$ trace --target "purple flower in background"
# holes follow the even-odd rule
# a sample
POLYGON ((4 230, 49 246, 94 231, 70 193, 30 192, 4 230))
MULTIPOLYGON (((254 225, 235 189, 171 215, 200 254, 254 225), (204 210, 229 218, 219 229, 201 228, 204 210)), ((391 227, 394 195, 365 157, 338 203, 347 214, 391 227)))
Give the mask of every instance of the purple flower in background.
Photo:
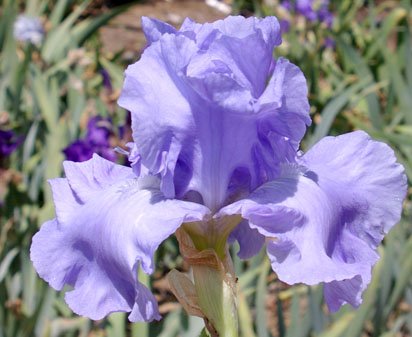
POLYGON ((16 20, 14 24, 14 37, 19 41, 24 42, 28 42, 33 44, 38 45, 42 42, 45 33, 42 25, 40 19, 36 17, 32 17, 24 15, 19 15, 16 20))
POLYGON ((283 0, 280 5, 285 8, 285 9, 289 11, 293 10, 293 4, 292 6, 291 0, 283 0))
POLYGON ((283 19, 279 20, 281 32, 284 33, 286 33, 290 31, 290 21, 286 19, 283 19))
POLYGON ((113 91, 112 81, 111 80, 110 75, 106 69, 101 69, 100 74, 101 72, 102 79, 102 83, 104 88, 110 93, 114 92, 113 91))
POLYGON ((24 138, 22 137, 16 136, 16 134, 11 130, 1 130, 0 128, 0 158, 3 158, 8 156, 17 149, 17 148, 22 142, 24 138))
POLYGON ((296 11, 300 14, 304 16, 309 20, 314 22, 317 18, 317 14, 315 11, 313 7, 314 3, 314 0, 296 0, 296 11))
POLYGON ((327 48, 331 48, 331 49, 335 47, 335 41, 334 39, 330 37, 326 37, 324 41, 324 46, 327 48))
POLYGON ((334 18, 333 14, 329 11, 329 1, 324 1, 321 6, 317 13, 318 19, 321 22, 325 22, 328 27, 332 27, 334 18))
POLYGON ((76 162, 82 162, 88 160, 92 157, 94 152, 92 147, 87 141, 83 140, 76 140, 63 150, 63 152, 65 155, 67 160, 73 161, 76 162))
POLYGON ((240 246, 239 257, 249 258, 258 252, 265 243, 272 267, 282 281, 289 283, 324 284, 325 299, 332 311, 347 303, 357 306, 361 303, 361 294, 370 281, 372 267, 378 259, 376 249, 383 237, 399 219, 406 190, 406 178, 391 149, 385 144, 372 140, 366 133, 359 131, 336 137, 326 137, 303 155, 299 150, 299 144, 310 122, 306 82, 299 68, 283 58, 273 59, 273 49, 281 43, 280 26, 275 17, 258 18, 229 17, 212 23, 199 24, 187 19, 179 30, 157 20, 143 18, 143 27, 149 45, 138 62, 128 67, 119 105, 131 112, 134 143, 130 156, 132 168, 114 164, 96 155, 84 163, 64 162, 65 177, 50 181, 56 208, 56 218, 45 223, 33 239, 30 256, 37 271, 53 288, 60 290, 67 284, 74 288, 66 294, 66 301, 76 313, 98 320, 115 311, 130 312, 130 321, 151 321, 160 317, 154 295, 137 280, 137 269, 149 274, 154 271, 153 255, 159 244, 181 227, 193 236, 209 238, 211 247, 217 242, 238 240, 240 246))
POLYGON ((323 0, 317 2, 313 0, 297 0, 293 1, 289 0, 283 0, 281 3, 282 7, 283 7, 289 11, 294 11, 299 14, 303 16, 308 20, 314 22, 316 21, 323 22, 329 27, 331 27, 333 23, 333 14, 329 10, 329 0, 323 0))
POLYGON ((112 123, 110 119, 105 119, 100 116, 96 116, 91 118, 88 122, 86 139, 92 146, 99 147, 99 146, 106 147, 110 147, 109 138, 111 134, 112 123))
POLYGON ((78 162, 82 162, 92 158, 94 152, 105 158, 111 161, 116 161, 116 154, 111 145, 110 140, 112 124, 110 119, 105 119, 100 116, 95 116, 90 119, 87 126, 87 133, 85 139, 76 140, 63 150, 67 160, 78 162))

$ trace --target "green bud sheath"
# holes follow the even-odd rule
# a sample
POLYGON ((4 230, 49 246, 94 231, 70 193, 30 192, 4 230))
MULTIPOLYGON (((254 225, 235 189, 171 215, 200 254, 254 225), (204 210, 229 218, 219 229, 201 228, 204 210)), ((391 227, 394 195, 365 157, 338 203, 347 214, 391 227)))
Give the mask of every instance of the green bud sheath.
POLYGON ((168 278, 172 291, 185 308, 188 313, 203 317, 205 321, 205 325, 212 337, 238 337, 238 327, 236 279, 233 270, 232 262, 229 254, 226 248, 224 254, 218 254, 214 248, 207 248, 199 251, 186 231, 182 230, 178 230, 176 234, 179 242, 180 250, 187 263, 192 267, 193 273, 194 285, 185 280, 183 275, 179 276, 177 271, 172 271, 168 278))

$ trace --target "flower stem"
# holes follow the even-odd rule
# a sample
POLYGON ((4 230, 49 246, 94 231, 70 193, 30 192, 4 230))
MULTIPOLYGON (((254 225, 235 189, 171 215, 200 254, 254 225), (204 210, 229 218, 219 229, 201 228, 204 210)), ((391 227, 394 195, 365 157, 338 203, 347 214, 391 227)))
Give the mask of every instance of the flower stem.
POLYGON ((236 292, 236 285, 232 275, 224 270, 202 265, 197 266, 193 266, 193 274, 195 287, 198 298, 198 302, 199 306, 206 317, 205 320, 206 326, 212 336, 227 337, 238 337, 238 326, 236 292))
POLYGON ((174 293, 181 303, 192 312, 204 318, 206 327, 212 337, 238 337, 237 291, 237 285, 231 258, 227 248, 224 250, 224 254, 218 254, 214 248, 207 248, 199 251, 194 245, 189 235, 183 230, 178 230, 176 234, 179 242, 180 250, 186 262, 192 267, 194 284, 191 290, 186 282, 183 292, 181 286, 177 285, 179 277, 181 285, 182 279, 174 272, 169 279, 174 293))

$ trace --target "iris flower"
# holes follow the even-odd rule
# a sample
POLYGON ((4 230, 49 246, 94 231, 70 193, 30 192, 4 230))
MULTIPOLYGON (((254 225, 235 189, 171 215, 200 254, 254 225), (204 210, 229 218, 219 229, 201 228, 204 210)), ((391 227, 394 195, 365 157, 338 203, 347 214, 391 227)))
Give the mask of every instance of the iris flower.
POLYGON ((7 157, 16 150, 19 145, 23 142, 24 138, 20 136, 17 136, 13 130, 1 130, 0 128, 0 160, 7 157))
POLYGON ((316 1, 312 0, 298 0, 294 1, 288 0, 283 0, 281 3, 282 7, 283 7, 290 12, 294 11, 303 16, 308 20, 314 22, 316 21, 323 22, 330 28, 333 24, 334 18, 333 14, 329 10, 329 0, 316 1))
POLYGON ((371 280, 371 269, 378 259, 376 249, 387 232, 399 221, 406 190, 406 177, 393 152, 386 144, 374 141, 363 130, 322 139, 306 153, 299 151, 300 141, 311 123, 305 78, 299 68, 283 58, 274 58, 273 49, 281 43, 279 23, 275 17, 259 18, 230 17, 212 23, 198 24, 187 18, 179 30, 155 19, 143 18, 143 26, 148 45, 139 61, 127 68, 119 105, 132 113, 133 142, 130 153, 131 168, 115 164, 96 155, 83 163, 63 162, 65 177, 50 180, 57 216, 43 225, 32 241, 31 258, 39 275, 58 291, 68 284, 73 288, 65 294, 66 302, 75 313, 98 320, 113 312, 130 312, 130 321, 151 321, 160 319, 156 298, 138 279, 138 269, 150 275, 154 270, 153 254, 162 242, 179 229, 188 235, 198 252, 212 248, 223 261, 227 253, 227 243, 237 240, 240 246, 239 257, 247 259, 265 247, 273 269, 281 280, 289 284, 304 283, 310 285, 323 283, 325 299, 330 309, 334 311, 347 302, 357 307, 361 302, 361 295, 371 280))

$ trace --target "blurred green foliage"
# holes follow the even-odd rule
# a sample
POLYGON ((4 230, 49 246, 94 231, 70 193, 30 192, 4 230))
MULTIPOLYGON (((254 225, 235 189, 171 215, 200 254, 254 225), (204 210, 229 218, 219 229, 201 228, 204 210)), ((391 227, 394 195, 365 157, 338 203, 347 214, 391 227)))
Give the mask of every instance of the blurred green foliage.
MULTIPOLYGON (((99 323, 75 316, 64 303, 64 295, 49 288, 36 274, 28 257, 31 238, 43 221, 53 216, 53 207, 46 179, 61 176, 62 149, 84 132, 86 118, 95 114, 112 117, 115 125, 123 123, 125 114, 104 91, 100 69, 107 69, 112 79, 115 90, 120 89, 124 67, 116 56, 109 60, 100 53, 100 42, 95 32, 113 17, 127 8, 122 6, 91 16, 86 14, 90 1, 58 0, 29 0, 22 3, 12 0, 0 0, 0 127, 11 129, 25 136, 24 144, 0 167, 0 188, 6 189, 4 205, 0 209, 0 337, 48 336, 169 337, 197 336, 203 325, 202 320, 186 316, 167 290, 163 276, 172 268, 184 268, 175 239, 168 239, 157 254, 158 271, 150 278, 140 279, 153 288, 166 315, 162 322, 130 324, 123 313, 114 314, 99 323), (13 23, 22 9, 28 14, 43 18, 47 33, 40 47, 18 43, 13 36, 13 23)), ((277 51, 277 56, 284 56, 302 68, 308 80, 313 121, 303 145, 306 149, 326 135, 362 129, 390 145, 405 168, 410 182, 412 178, 412 11, 410 1, 332 1, 331 6, 335 20, 332 28, 285 13, 275 0, 238 0, 233 2, 234 12, 261 15, 274 15, 290 21, 290 31, 284 35, 282 46, 277 51), (324 45, 328 38, 334 41, 334 47, 324 45)), ((232 248, 236 272, 239 277, 239 308, 241 337, 303 337, 410 336, 412 332, 412 204, 409 193, 401 223, 392 230, 378 252, 382 257, 373 272, 372 282, 365 293, 362 306, 356 311, 346 306, 334 315, 328 313, 323 303, 321 286, 315 287, 300 286, 290 287, 277 280, 264 253, 246 262, 235 258, 236 247, 232 248)))

